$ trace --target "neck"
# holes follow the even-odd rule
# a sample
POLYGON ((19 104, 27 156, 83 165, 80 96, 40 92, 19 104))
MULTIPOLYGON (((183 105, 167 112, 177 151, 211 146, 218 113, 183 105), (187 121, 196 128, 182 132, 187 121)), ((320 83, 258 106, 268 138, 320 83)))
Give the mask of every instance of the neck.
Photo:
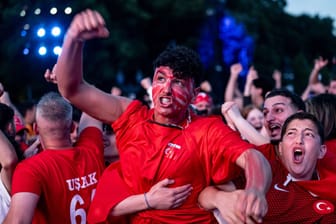
POLYGON ((151 120, 152 122, 165 126, 169 127, 173 127, 181 129, 184 129, 189 126, 189 124, 191 121, 191 116, 189 110, 187 110, 185 116, 184 116, 179 119, 174 118, 172 119, 168 117, 161 117, 161 119, 160 120, 160 116, 153 115, 153 120, 151 120))

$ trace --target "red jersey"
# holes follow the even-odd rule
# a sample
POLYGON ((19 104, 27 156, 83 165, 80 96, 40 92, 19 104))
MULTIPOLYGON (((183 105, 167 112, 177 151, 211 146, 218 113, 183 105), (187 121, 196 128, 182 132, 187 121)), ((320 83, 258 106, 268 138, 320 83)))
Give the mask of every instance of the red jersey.
MULTIPOLYGON (((273 176, 272 184, 267 194, 267 200, 269 208, 267 213, 263 220, 266 223, 307 223, 336 223, 335 203, 327 197, 320 197, 313 192, 306 190, 304 182, 319 182, 323 183, 323 179, 315 181, 291 181, 287 179, 288 172, 282 165, 279 160, 271 161, 273 176)), ((333 193, 329 191, 330 194, 333 193)))
POLYGON ((269 143, 264 144, 259 146, 256 146, 256 149, 260 151, 266 158, 266 159, 270 161, 278 159, 278 154, 277 149, 274 144, 269 143))
POLYGON ((336 154, 336 139, 332 139, 325 141, 325 145, 327 146, 327 153, 330 152, 336 154))
POLYGON ((104 174, 97 188, 97 192, 90 209, 89 222, 96 223, 106 220, 109 210, 128 195, 120 193, 120 185, 124 184, 123 189, 131 194, 141 194, 149 191, 154 184, 166 178, 174 179, 175 183, 170 186, 175 187, 192 183, 193 189, 192 193, 181 207, 169 210, 148 210, 134 214, 131 218, 131 223, 210 223, 214 220, 212 213, 202 210, 198 205, 198 194, 207 186, 213 184, 220 184, 230 180, 238 174, 241 170, 235 163, 237 159, 245 150, 255 147, 242 140, 239 133, 233 131, 225 125, 219 116, 205 117, 193 116, 191 122, 184 128, 169 127, 158 124, 153 121, 153 109, 149 110, 138 101, 134 101, 113 125, 116 136, 117 147, 120 155, 120 172, 108 169, 109 174, 104 174), (113 188, 118 188, 117 193, 113 192, 113 188), (122 177, 122 183, 117 179, 122 177))
POLYGON ((12 194, 23 192, 30 192, 40 196, 34 217, 33 223, 44 223, 40 220, 45 220, 45 223, 52 224, 67 223, 86 223, 86 215, 94 193, 98 181, 104 168, 103 149, 102 133, 97 128, 89 127, 82 131, 77 143, 73 148, 58 150, 45 150, 38 154, 19 163, 16 169, 13 177, 12 194))

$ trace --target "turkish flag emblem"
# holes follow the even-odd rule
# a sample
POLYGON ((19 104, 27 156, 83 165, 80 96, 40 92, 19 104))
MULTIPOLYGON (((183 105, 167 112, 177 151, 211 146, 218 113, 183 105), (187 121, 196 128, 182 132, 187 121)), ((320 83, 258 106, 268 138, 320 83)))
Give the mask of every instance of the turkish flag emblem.
POLYGON ((314 203, 313 207, 316 213, 321 214, 329 214, 334 212, 334 205, 330 202, 326 200, 319 200, 314 203))

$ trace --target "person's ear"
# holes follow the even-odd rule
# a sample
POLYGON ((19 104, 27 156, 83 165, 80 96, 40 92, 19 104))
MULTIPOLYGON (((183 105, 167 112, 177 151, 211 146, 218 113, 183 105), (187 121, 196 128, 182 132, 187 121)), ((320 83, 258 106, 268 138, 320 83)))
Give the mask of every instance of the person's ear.
POLYGON ((322 159, 325 155, 327 151, 327 149, 326 145, 321 145, 320 150, 319 148, 319 152, 318 159, 322 159))
POLYGON ((70 131, 70 133, 73 133, 77 127, 77 126, 74 121, 72 121, 70 131))
POLYGON ((194 88, 192 101, 195 100, 196 97, 201 90, 201 88, 199 87, 195 88, 194 88))
POLYGON ((279 142, 278 147, 279 155, 282 156, 283 152, 283 147, 282 142, 279 142))
POLYGON ((39 134, 38 127, 35 121, 33 124, 33 131, 37 134, 35 135, 39 134))

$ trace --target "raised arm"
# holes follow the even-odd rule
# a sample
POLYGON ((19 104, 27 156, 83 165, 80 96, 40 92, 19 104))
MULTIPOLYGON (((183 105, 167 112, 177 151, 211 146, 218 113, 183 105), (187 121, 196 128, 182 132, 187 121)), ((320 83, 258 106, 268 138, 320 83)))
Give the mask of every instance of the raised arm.
POLYGON ((11 191, 12 178, 14 171, 14 170, 18 162, 18 160, 14 147, 3 133, 4 132, 0 131, 0 159, 1 169, 0 174, 2 182, 6 188, 9 194, 11 191))
MULTIPOLYGON (((224 96, 225 102, 228 101, 233 101, 235 97, 235 92, 237 88, 238 90, 238 82, 237 84, 238 77, 243 68, 241 64, 240 63, 236 63, 236 64, 231 65, 230 70, 230 75, 225 91, 224 96)), ((242 106, 242 101, 241 104, 240 106, 242 106)))
POLYGON ((57 61, 57 66, 54 70, 57 75, 58 88, 61 94, 79 109, 94 117, 107 123, 110 123, 117 119, 124 111, 131 101, 130 99, 124 97, 116 96, 104 92, 85 82, 83 78, 83 64, 82 60, 83 46, 85 41, 96 38, 104 38, 108 37, 109 33, 105 25, 105 22, 102 16, 96 11, 90 10, 89 9, 77 14, 72 21, 65 36, 62 48, 62 52, 57 61))
POLYGON ((233 102, 227 102, 222 105, 221 111, 222 110, 223 115, 228 122, 229 120, 229 124, 232 129, 232 126, 234 130, 238 130, 241 135, 247 140, 251 143, 257 146, 259 146, 270 142, 269 138, 266 137, 256 130, 247 120, 243 118, 237 105, 233 102))

